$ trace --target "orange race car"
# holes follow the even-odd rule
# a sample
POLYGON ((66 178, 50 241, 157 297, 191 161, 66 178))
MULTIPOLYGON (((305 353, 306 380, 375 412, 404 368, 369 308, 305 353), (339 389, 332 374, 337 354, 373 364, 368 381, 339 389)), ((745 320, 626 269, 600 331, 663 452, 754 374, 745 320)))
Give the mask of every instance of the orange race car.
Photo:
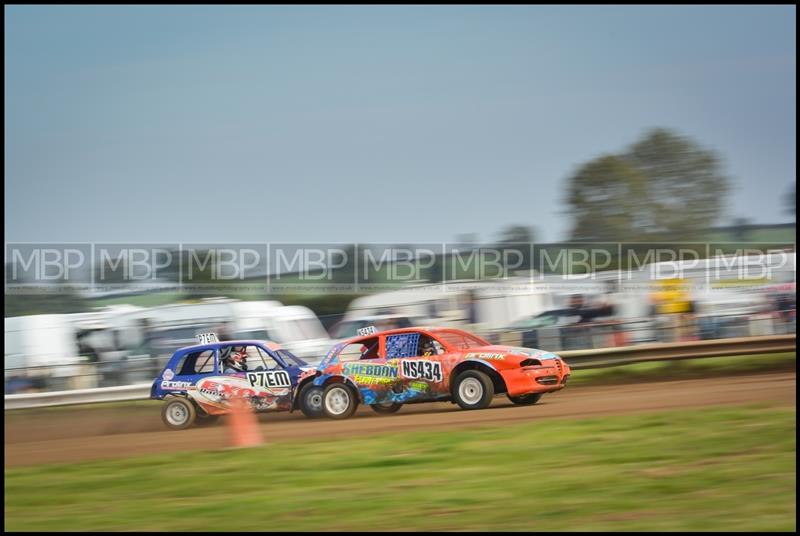
POLYGON ((559 390, 564 387, 570 374, 570 367, 556 354, 536 349, 493 345, 479 337, 458 329, 413 327, 380 332, 369 330, 334 346, 317 368, 315 376, 304 381, 298 388, 306 396, 321 397, 322 411, 329 417, 339 419, 351 416, 359 403, 365 403, 378 413, 393 413, 406 403, 450 400, 465 409, 482 409, 488 407, 494 395, 505 393, 514 404, 525 405, 536 404, 543 394, 559 390))

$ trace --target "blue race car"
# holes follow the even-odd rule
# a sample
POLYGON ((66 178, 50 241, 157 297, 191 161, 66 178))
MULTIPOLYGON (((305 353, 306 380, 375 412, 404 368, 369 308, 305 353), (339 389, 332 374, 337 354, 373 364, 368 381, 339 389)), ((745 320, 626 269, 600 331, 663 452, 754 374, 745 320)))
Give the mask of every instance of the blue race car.
POLYGON ((162 420, 169 429, 185 429, 196 423, 210 423, 218 417, 231 412, 233 399, 241 396, 256 412, 279 411, 291 411, 299 407, 306 416, 313 418, 322 415, 322 390, 305 381, 301 390, 297 389, 303 379, 315 375, 316 369, 273 342, 255 340, 217 341, 212 333, 210 337, 201 335, 201 340, 214 341, 178 349, 152 384, 150 399, 166 400, 162 410, 162 420))

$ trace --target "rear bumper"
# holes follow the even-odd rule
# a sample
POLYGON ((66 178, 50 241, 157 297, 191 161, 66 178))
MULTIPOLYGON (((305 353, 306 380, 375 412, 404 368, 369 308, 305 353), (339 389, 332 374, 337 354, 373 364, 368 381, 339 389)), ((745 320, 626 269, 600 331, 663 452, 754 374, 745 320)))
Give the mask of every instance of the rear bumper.
POLYGON ((564 388, 570 374, 570 368, 561 360, 553 365, 548 365, 520 368, 502 371, 498 371, 505 382, 508 395, 515 396, 532 393, 545 393, 557 391, 564 388))

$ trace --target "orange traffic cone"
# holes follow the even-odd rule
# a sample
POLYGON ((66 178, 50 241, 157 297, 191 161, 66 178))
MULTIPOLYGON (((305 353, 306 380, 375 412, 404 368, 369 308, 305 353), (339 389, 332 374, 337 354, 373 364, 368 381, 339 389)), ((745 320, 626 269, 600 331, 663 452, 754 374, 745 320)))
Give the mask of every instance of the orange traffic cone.
POLYGON ((258 426, 257 418, 250 405, 243 397, 234 397, 232 401, 232 409, 229 420, 229 425, 231 442, 231 446, 236 447, 245 447, 256 446, 262 444, 262 438, 258 426))

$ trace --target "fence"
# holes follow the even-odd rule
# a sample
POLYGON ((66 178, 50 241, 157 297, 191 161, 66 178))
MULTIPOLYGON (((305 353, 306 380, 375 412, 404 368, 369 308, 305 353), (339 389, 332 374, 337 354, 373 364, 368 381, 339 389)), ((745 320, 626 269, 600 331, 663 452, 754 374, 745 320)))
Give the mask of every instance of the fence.
MULTIPOLYGON (((561 356, 576 370, 619 366, 638 362, 717 357, 721 356, 742 355, 792 351, 796 349, 796 334, 779 335, 672 343, 659 343, 617 348, 609 348, 561 352, 561 356)), ((133 385, 107 388, 70 390, 57 392, 5 395, 5 410, 76 404, 147 399, 150 392, 151 382, 133 385)))
MULTIPOLYGON (((674 315, 620 322, 596 322, 563 326, 554 326, 521 331, 506 331, 484 334, 492 343, 543 349, 560 353, 582 350, 618 348, 645 344, 678 342, 689 343, 696 341, 792 334, 796 332, 796 316, 768 313, 745 315, 691 317, 674 315)), ((149 382, 156 377, 169 359, 169 355, 150 356, 130 355, 117 360, 106 362, 5 369, 5 394, 78 390, 123 386, 149 382)))
POLYGON ((796 332, 796 319, 793 312, 789 315, 766 313, 742 315, 710 316, 664 315, 648 319, 640 319, 627 321, 595 322, 562 326, 543 327, 534 329, 496 332, 486 335, 492 343, 545 349, 556 352, 601 348, 621 347, 649 343, 687 342, 692 341, 790 334, 796 332))

